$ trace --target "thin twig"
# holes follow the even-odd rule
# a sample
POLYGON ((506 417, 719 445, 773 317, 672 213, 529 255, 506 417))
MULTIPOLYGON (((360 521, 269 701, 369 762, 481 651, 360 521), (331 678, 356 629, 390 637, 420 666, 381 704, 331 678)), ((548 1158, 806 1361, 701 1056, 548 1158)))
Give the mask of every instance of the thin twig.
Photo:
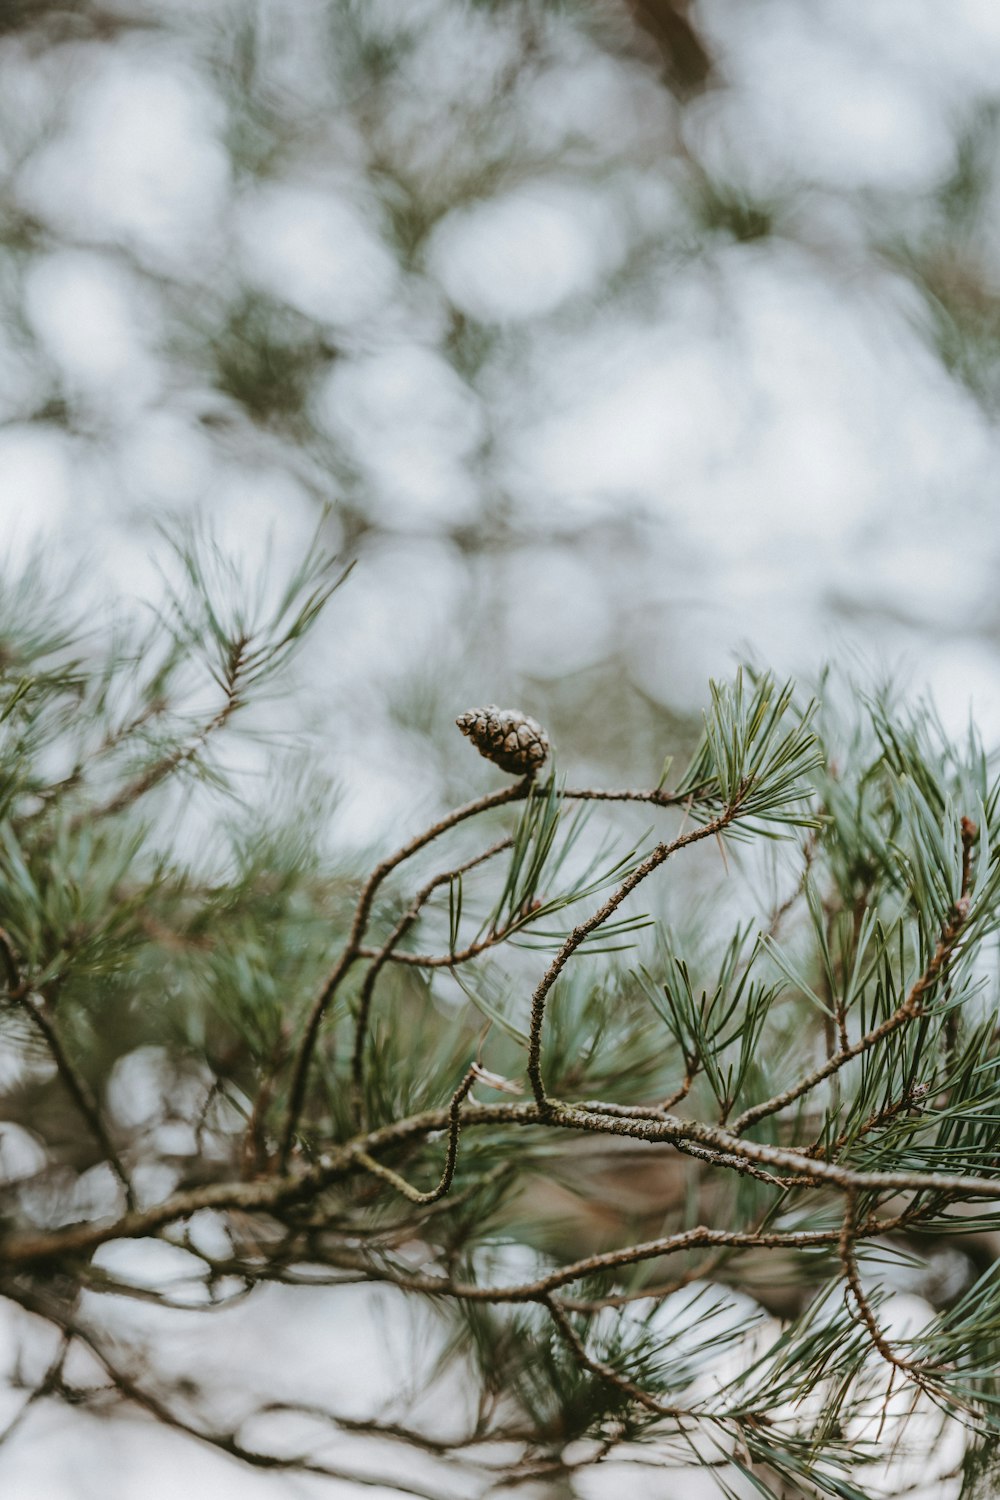
POLYGON ((215 734, 224 727, 244 702, 239 683, 246 669, 249 638, 240 636, 232 642, 223 680, 219 678, 225 695, 222 705, 212 717, 198 728, 187 742, 176 746, 129 782, 100 807, 82 810, 72 821, 69 828, 74 831, 127 809, 183 766, 191 763, 215 734))
POLYGON ((99 1105, 88 1084, 68 1057, 42 995, 27 994, 20 999, 21 1008, 44 1037, 49 1052, 66 1089, 85 1121, 122 1187, 128 1209, 134 1209, 135 1201, 131 1182, 105 1125, 99 1105))
POLYGON ((853 1296, 862 1320, 867 1328, 875 1347, 884 1360, 892 1366, 905 1372, 913 1378, 920 1380, 920 1369, 914 1362, 906 1360, 896 1354, 882 1332, 871 1304, 863 1288, 854 1248, 854 1244, 858 1236, 856 1221, 856 1190, 851 1188, 847 1190, 842 1227, 838 1239, 838 1252, 846 1282, 853 1296))
POLYGON ((968 898, 964 896, 956 906, 954 918, 945 926, 936 948, 925 969, 895 1012, 852 1044, 836 1052, 822 1065, 788 1089, 747 1110, 732 1123, 731 1128, 734 1134, 742 1133, 761 1119, 780 1111, 894 1032, 907 1024, 920 1014, 925 1000, 934 987, 957 947, 968 915, 968 898))
POLYGON ((60 800, 80 786, 95 763, 111 754, 154 718, 163 714, 168 706, 167 700, 160 695, 148 702, 129 719, 114 729, 109 728, 101 741, 85 760, 77 762, 69 773, 57 782, 33 793, 39 805, 19 820, 23 825, 32 823, 56 806, 60 800))
POLYGON ((28 980, 22 974, 14 943, 6 929, 0 927, 0 960, 6 973, 8 998, 19 1006, 44 1039, 49 1053, 66 1090, 89 1127, 94 1138, 121 1184, 128 1210, 134 1209, 135 1202, 131 1183, 120 1157, 111 1140, 98 1103, 85 1079, 77 1070, 66 1052, 54 1022, 48 1011, 45 996, 32 993, 28 980))
POLYGON ((451 812, 375 866, 362 887, 346 945, 315 998, 309 1012, 293 1065, 288 1106, 279 1155, 279 1168, 283 1171, 287 1165, 304 1101, 307 1075, 323 1018, 342 981, 359 956, 376 892, 386 877, 402 863, 444 833, 464 821, 492 809, 524 798, 530 789, 530 778, 521 781, 479 798, 451 812))
POLYGON ((529 1035, 528 1074, 536 1103, 543 1113, 550 1108, 541 1071, 542 1037, 547 997, 569 959, 593 931, 602 926, 633 890, 673 854, 698 841, 719 834, 737 815, 733 807, 701 826, 666 843, 660 843, 622 882, 601 907, 572 930, 547 968, 532 997, 529 1035))
POLYGON ((71 1336, 64 1332, 63 1336, 55 1355, 41 1379, 25 1400, 21 1406, 0 1433, 0 1445, 8 1441, 23 1424, 30 1412, 32 1407, 47 1396, 60 1389, 65 1362, 71 1345, 71 1336))
POLYGON ((844 1130, 830 1143, 817 1142, 801 1149, 809 1156, 819 1156, 829 1159, 834 1156, 847 1145, 863 1138, 875 1130, 893 1121, 903 1110, 916 1110, 921 1102, 931 1091, 928 1085, 918 1084, 906 1094, 873 1113, 858 1127, 853 1131, 844 1130))
MULTIPOLYGON (((691 791, 686 791, 682 794, 669 793, 660 789, 611 789, 571 788, 560 791, 560 797, 565 800, 628 802, 644 803, 666 808, 683 807, 696 800, 699 793, 710 789, 715 782, 705 782, 691 791)), ((534 794, 541 795, 541 789, 537 789, 534 794)))
MULTIPOLYGON (((370 1012, 376 981, 383 966, 394 954, 395 947, 417 919, 423 907, 437 889, 480 865, 513 845, 513 837, 507 837, 495 843, 483 852, 448 871, 441 872, 428 881, 417 893, 409 908, 403 914, 381 948, 372 952, 372 959, 359 996, 356 1018, 351 1070, 355 1117, 359 1125, 365 1125, 363 1096, 364 1056, 370 1012)), ((461 963, 462 955, 452 955, 450 963, 461 963)), ((371 950, 359 950, 358 957, 365 957, 371 950)))
MULTIPOLYGON (((452 968, 464 964, 506 941, 525 926, 520 914, 514 924, 489 931, 482 937, 451 953, 431 954, 392 951, 386 955, 386 961, 403 966, 419 968, 452 968)), ((363 946, 358 953, 358 957, 363 959, 380 957, 381 950, 363 946)))
POLYGON ((461 1124, 461 1105, 478 1076, 476 1068, 472 1067, 467 1072, 453 1095, 449 1105, 448 1130, 449 1130, 445 1164, 439 1182, 435 1188, 425 1192, 415 1189, 399 1174, 379 1162, 367 1152, 360 1150, 355 1151, 354 1156, 367 1170, 387 1181, 413 1203, 421 1205, 430 1205, 443 1198, 450 1188, 456 1166, 461 1124))
POLYGON ((564 1340, 570 1347, 578 1363, 591 1373, 614 1386, 631 1400, 658 1415, 679 1420, 696 1416, 692 1411, 665 1405, 605 1362, 597 1359, 590 1355, 561 1304, 553 1297, 546 1295, 538 1299, 549 1313, 564 1340))

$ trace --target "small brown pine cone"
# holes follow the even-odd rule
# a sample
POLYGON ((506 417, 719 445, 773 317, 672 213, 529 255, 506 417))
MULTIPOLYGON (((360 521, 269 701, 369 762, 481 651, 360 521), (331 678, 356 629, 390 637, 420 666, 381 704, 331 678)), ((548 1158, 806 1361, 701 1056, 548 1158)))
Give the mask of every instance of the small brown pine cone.
POLYGON ((531 775, 542 766, 549 752, 549 742, 545 731, 536 720, 516 710, 502 710, 493 704, 461 714, 455 721, 461 732, 469 738, 483 756, 513 775, 531 775))

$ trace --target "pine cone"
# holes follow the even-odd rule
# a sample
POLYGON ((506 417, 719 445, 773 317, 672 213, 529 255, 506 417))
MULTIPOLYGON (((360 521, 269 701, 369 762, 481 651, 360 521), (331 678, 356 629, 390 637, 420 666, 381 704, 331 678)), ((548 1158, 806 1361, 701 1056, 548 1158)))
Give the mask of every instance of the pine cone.
POLYGON ((542 766, 549 752, 549 742, 545 731, 536 720, 516 710, 502 710, 494 704, 461 714, 455 721, 461 732, 470 739, 482 755, 509 773, 516 775, 531 775, 542 766))

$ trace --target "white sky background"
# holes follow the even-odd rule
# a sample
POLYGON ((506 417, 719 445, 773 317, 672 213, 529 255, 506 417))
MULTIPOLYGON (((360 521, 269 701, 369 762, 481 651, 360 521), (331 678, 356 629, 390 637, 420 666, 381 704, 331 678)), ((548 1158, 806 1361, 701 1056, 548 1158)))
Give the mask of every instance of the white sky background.
MULTIPOLYGON (((405 19, 420 36, 391 110, 378 114, 316 46, 321 7, 301 7, 294 26, 264 25, 263 72, 292 135, 265 183, 235 171, 224 142, 228 104, 201 60, 200 6, 153 6, 176 30, 31 51, 15 38, 0 41, 0 168, 14 201, 39 228, 37 249, 0 282, 0 518, 13 565, 39 539, 58 566, 82 560, 91 599, 156 597, 157 521, 204 514, 224 543, 255 559, 292 560, 316 525, 316 494, 339 494, 319 451, 342 454, 372 526, 347 594, 336 597, 314 658, 341 732, 331 755, 347 791, 340 833, 363 842, 428 790, 429 769, 401 751, 377 688, 460 655, 469 610, 489 608, 494 657, 477 668, 486 701, 527 677, 559 679, 617 650, 634 685, 663 705, 692 710, 744 647, 781 671, 815 672, 825 658, 853 652, 932 688, 949 726, 961 730, 971 701, 987 740, 1000 740, 998 430, 973 395, 945 369, 930 343, 928 310, 910 281, 874 248, 881 226, 909 226, 955 167, 958 132, 1000 80, 1000 8, 991 0, 905 0, 803 6, 799 0, 701 0, 696 9, 725 81, 681 112, 644 62, 551 21, 537 65, 517 75, 518 36, 478 12, 431 0, 371 7, 388 37, 405 19), (303 453, 284 434, 256 429, 178 351, 178 313, 211 327, 216 289, 231 276, 303 314, 341 352, 308 396, 318 445, 303 453), (683 174, 692 153, 716 176, 777 203, 777 233, 746 244, 695 226, 683 174), (383 160, 444 195, 415 267, 396 254, 374 169, 383 160), (446 338, 456 312, 489 334, 489 349, 471 379, 450 361, 446 338), (518 165, 463 192, 463 162, 477 153, 518 165), (498 527, 504 544, 468 563, 458 534, 498 527), (502 81, 507 103, 471 137, 466 123, 502 81), (68 428, 36 417, 56 388, 74 413, 68 428)), ((98 1437, 29 1445, 0 1452, 0 1481, 25 1500, 88 1496, 79 1468, 98 1437)), ((241 1474, 208 1457, 170 1447, 170 1494, 309 1495, 304 1482, 241 1474)), ((100 1494, 110 1500, 135 1493, 143 1458, 125 1442, 114 1474, 102 1463, 100 1494)), ((996 275, 1000 196, 988 208, 978 250, 996 275)))

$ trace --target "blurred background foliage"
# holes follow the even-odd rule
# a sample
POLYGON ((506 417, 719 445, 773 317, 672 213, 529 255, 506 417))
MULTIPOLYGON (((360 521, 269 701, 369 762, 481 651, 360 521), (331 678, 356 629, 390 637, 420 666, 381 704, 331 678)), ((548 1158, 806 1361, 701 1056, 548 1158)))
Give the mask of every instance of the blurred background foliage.
POLYGON ((317 643, 313 667, 326 686, 305 712, 328 727, 333 769, 344 790, 342 831, 362 843, 421 796, 454 792, 452 717, 471 702, 510 699, 539 714, 583 772, 645 777, 738 650, 754 649, 780 669, 815 670, 822 656, 860 643, 870 662, 908 664, 957 723, 973 694, 987 735, 1000 729, 995 607, 997 98, 1000 26, 991 6, 963 0, 943 23, 930 3, 804 7, 789 0, 341 0, 76 4, 7 0, 0 10, 0 486, 14 554, 35 533, 85 565, 96 587, 156 595, 157 522, 204 511, 231 544, 295 553, 328 502, 327 541, 359 562, 350 601, 317 643))

